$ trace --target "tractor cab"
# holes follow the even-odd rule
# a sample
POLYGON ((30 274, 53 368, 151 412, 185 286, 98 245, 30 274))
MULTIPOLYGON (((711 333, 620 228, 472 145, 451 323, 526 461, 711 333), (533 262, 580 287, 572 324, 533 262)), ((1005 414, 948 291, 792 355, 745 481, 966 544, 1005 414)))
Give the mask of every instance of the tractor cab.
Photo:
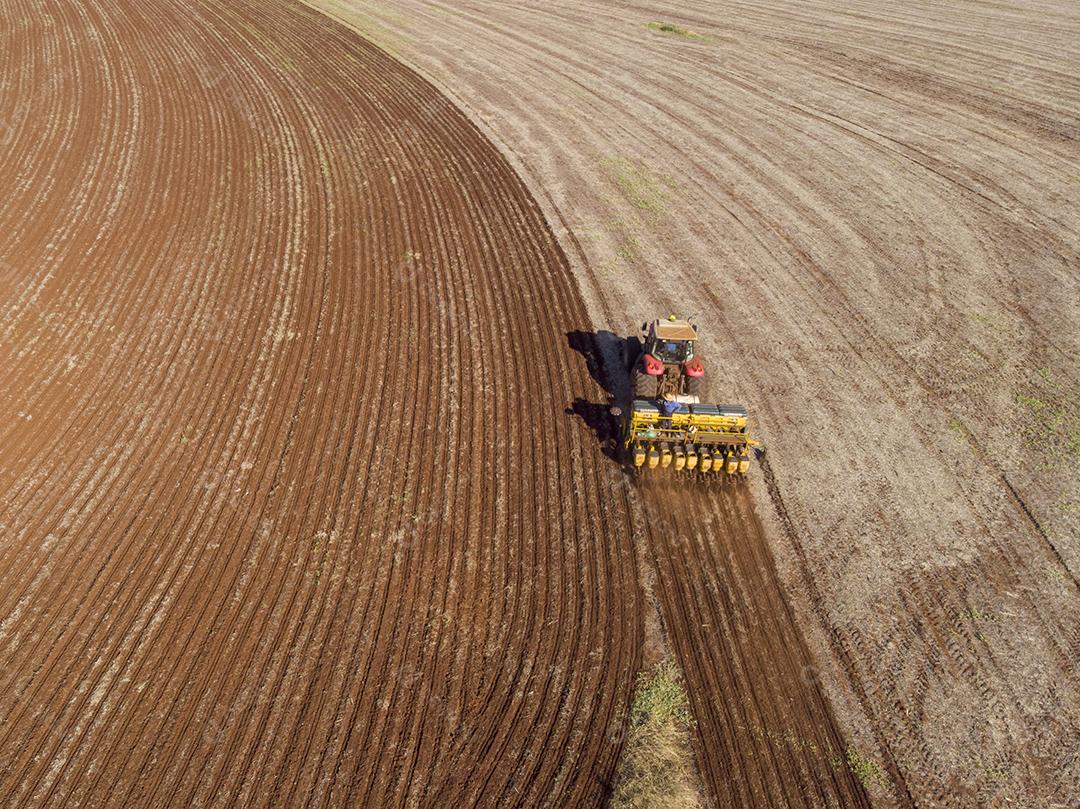
POLYGON ((644 343, 644 351, 665 363, 682 363, 694 358, 693 344, 697 337, 697 328, 687 320, 656 320, 648 325, 644 343))
POLYGON ((672 318, 665 320, 657 319, 648 324, 643 324, 643 354, 653 361, 646 361, 647 373, 654 374, 662 373, 661 367, 671 370, 678 368, 684 373, 692 377, 701 376, 703 372, 703 367, 700 361, 695 359, 694 344, 697 338, 697 327, 688 320, 681 320, 672 318))
POLYGON ((665 320, 658 319, 642 325, 642 335, 636 353, 632 343, 628 343, 630 355, 636 357, 631 363, 634 397, 681 402, 698 401, 702 393, 703 362, 695 355, 694 349, 697 336, 697 327, 688 320, 679 320, 673 316, 665 320))

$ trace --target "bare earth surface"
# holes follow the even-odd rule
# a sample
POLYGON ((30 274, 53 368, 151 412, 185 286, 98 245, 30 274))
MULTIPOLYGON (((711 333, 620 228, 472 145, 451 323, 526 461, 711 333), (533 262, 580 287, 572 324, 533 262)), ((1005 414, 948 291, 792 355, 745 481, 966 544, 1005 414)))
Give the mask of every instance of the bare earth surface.
MULTIPOLYGON (((747 498, 710 493, 706 499, 644 489, 638 493, 666 631, 686 673, 699 726, 697 759, 721 806, 745 803, 723 771, 725 741, 736 739, 740 698, 716 689, 724 660, 697 624, 722 624, 746 575, 768 576, 766 556, 747 568, 724 563, 745 537, 731 537, 729 523, 759 511, 783 592, 805 634, 813 683, 821 683, 877 804, 1072 806, 1080 789, 1080 210, 1080 8, 1067 0, 1022 3, 722 2, 655 3, 317 0, 432 79, 489 132, 534 191, 569 256, 595 328, 624 333, 656 312, 696 313, 704 324, 715 397, 750 404, 769 443, 769 462, 747 498), (675 33, 648 27, 650 22, 675 23, 675 33)), ((802 742, 766 733, 757 763, 802 742)))
POLYGON ((563 254, 518 177, 471 123, 428 84, 333 20, 300 4, 238 0, 165 2, 6 0, 0 3, 0 773, 1 806, 596 806, 607 793, 624 734, 624 718, 642 652, 643 614, 626 485, 567 404, 595 395, 595 385, 565 335, 588 320, 563 254))
POLYGON ((647 5, 319 1, 433 80, 474 120, 399 63, 319 13, 293 2, 0 1, 0 655, 0 805, 597 805, 608 795, 654 602, 691 694, 700 774, 717 806, 1068 805, 1080 789, 1080 586, 1079 219, 1080 17, 1071 5, 820 3, 647 5), (607 337, 667 309, 700 315, 715 397, 751 404, 770 444, 769 460, 749 488, 630 484, 602 452, 607 395, 621 392, 607 337))

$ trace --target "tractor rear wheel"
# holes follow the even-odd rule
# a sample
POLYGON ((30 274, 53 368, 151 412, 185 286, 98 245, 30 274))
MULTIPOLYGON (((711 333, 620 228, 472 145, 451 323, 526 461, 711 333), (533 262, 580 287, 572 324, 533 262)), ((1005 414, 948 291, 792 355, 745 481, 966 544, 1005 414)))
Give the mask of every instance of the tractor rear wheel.
POLYGON ((645 399, 652 398, 655 394, 655 383, 652 377, 635 368, 632 372, 631 377, 631 381, 634 398, 639 399, 645 399))
POLYGON ((685 376, 685 394, 692 396, 697 396, 699 400, 704 398, 705 394, 705 389, 704 378, 699 376, 685 376))

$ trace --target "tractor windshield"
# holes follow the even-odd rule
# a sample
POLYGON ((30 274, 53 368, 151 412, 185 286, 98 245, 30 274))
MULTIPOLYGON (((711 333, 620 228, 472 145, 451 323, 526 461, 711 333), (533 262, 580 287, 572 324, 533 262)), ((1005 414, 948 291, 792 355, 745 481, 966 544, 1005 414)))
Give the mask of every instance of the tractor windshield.
POLYGON ((681 363, 693 356, 692 346, 692 342, 688 341, 674 341, 657 339, 655 343, 653 353, 656 358, 663 362, 676 363, 681 363))

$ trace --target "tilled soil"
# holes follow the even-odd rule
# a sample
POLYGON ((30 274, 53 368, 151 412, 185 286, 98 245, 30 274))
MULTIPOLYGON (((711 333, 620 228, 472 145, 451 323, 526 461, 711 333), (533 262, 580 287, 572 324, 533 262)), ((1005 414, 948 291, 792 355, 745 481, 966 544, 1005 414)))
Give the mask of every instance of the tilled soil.
MULTIPOLYGON (((804 0, 800 2, 511 2, 507 0, 317 0, 436 81, 486 129, 532 188, 568 253, 595 329, 627 334, 643 319, 670 311, 698 315, 715 397, 749 404, 769 445, 768 461, 751 487, 783 590, 802 630, 822 690, 838 714, 851 758, 881 806, 1071 805, 1080 791, 1080 626, 1080 307, 1080 19, 1076 3, 1049 0, 1020 4, 804 0)), ((703 706, 724 698, 706 678, 717 670, 712 648, 688 641, 696 609, 676 609, 680 591, 707 593, 728 571, 677 551, 690 539, 667 540, 663 518, 648 531, 648 554, 661 567, 683 560, 657 587, 667 630, 689 680, 700 727, 712 724, 703 706)), ((741 540, 720 526, 695 529, 696 545, 719 561, 741 540)), ((707 521, 738 504, 708 500, 685 504, 707 521)), ((722 771, 710 758, 720 749, 699 732, 698 758, 706 774, 722 771)), ((710 776, 719 801, 734 793, 710 776)))
POLYGON ((717 805, 725 807, 834 806, 852 807, 869 805, 868 798, 846 762, 846 746, 822 691, 818 673, 798 629, 797 621, 784 597, 766 537, 747 486, 715 481, 688 486, 683 482, 649 479, 640 488, 650 530, 650 547, 659 582, 657 589, 674 652, 684 664, 684 674, 693 712, 702 774, 717 805))
POLYGON ((696 720, 697 761, 718 805, 855 805, 865 800, 853 768, 882 804, 1056 803, 1076 793, 1077 683, 1075 464, 1075 299, 1076 20, 1048 3, 1045 21, 997 7, 968 9, 976 23, 954 24, 929 5, 899 15, 865 2, 851 15, 830 5, 680 5, 679 34, 644 27, 673 11, 661 5, 382 4, 359 23, 388 50, 419 63, 482 123, 539 196, 539 206, 482 133, 425 81, 331 21, 292 3, 4 0, 0 5, 0 426, 0 801, 5 805, 596 805, 609 791, 644 638, 640 570, 653 568, 665 631, 685 673, 696 720), (600 452, 604 399, 566 335, 591 323, 621 331, 661 309, 707 304, 706 354, 724 393, 750 403, 772 447, 752 490, 633 484, 600 452))
POLYGON ((0 5, 0 433, 0 804, 7 806, 335 806, 596 805, 610 788, 642 645, 643 615, 626 484, 567 405, 594 388, 565 334, 587 321, 565 258, 520 180, 471 123, 425 82, 329 18, 296 4, 242 0, 182 2, 4 0, 0 5))
MULTIPOLYGON (((849 744, 843 737, 821 685, 821 675, 801 635, 799 624, 777 573, 768 538, 746 482, 715 474, 633 471, 621 449, 619 424, 606 416, 606 406, 576 402, 575 411, 593 427, 614 468, 625 467, 632 489, 632 518, 644 555, 641 567, 643 589, 656 603, 663 632, 656 651, 647 632, 646 658, 670 653, 680 662, 692 710, 697 763, 706 798, 718 806, 805 807, 866 806, 870 799, 848 759, 849 744)), ((623 367, 624 343, 618 335, 602 332, 590 336, 591 351, 584 351, 588 366, 613 403, 626 407, 631 397, 630 380, 623 367)))

